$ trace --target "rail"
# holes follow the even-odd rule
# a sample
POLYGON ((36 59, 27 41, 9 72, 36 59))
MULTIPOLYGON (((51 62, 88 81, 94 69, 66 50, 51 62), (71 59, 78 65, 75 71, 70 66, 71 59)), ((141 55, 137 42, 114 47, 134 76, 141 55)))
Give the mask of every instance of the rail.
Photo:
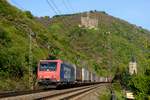
POLYGON ((60 90, 54 90, 38 91, 34 91, 31 93, 22 94, 18 95, 19 94, 12 96, 13 95, 6 97, 8 96, 3 96, 3 97, 1 96, 0 100, 2 99, 13 100, 23 100, 21 99, 26 100, 41 100, 45 99, 43 100, 49 99, 53 99, 51 100, 56 99, 58 100, 59 99, 63 100, 68 99, 69 99, 73 98, 77 96, 85 93, 91 90, 95 89, 100 86, 105 85, 103 84, 96 84, 94 85, 84 86, 80 87, 72 88, 60 90))

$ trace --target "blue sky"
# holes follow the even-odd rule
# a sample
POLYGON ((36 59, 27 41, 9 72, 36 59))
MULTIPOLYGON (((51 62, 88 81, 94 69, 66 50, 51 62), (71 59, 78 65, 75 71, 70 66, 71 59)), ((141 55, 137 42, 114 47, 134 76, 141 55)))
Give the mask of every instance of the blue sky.
MULTIPOLYGON (((53 0, 57 6, 60 11, 58 14, 63 13, 61 14, 72 13, 87 11, 92 10, 104 11, 108 13, 108 14, 125 20, 133 24, 135 24, 138 26, 142 26, 142 27, 147 29, 150 30, 150 11, 149 13, 150 7, 150 0, 53 0)), ((14 5, 23 10, 27 10, 31 11, 33 15, 38 16, 52 16, 57 14, 48 6, 46 0, 9 0, 10 3, 14 5)))

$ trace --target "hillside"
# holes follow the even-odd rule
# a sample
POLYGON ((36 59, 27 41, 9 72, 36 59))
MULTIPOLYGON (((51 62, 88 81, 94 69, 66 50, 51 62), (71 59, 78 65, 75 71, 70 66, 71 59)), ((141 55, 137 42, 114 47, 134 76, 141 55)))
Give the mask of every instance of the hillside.
MULTIPOLYGON (((26 11, 24 12, 15 7, 12 6, 4 0, 1 0, 0 3, 0 64, 0 90, 4 90, 25 89, 29 88, 28 84, 29 70, 29 35, 31 32, 32 38, 32 65, 35 77, 35 71, 37 63, 40 59, 47 59, 49 55, 75 64, 79 67, 87 67, 91 70, 102 76, 115 76, 116 73, 122 76, 122 74, 128 71, 128 64, 132 57, 136 58, 138 65, 138 75, 133 78, 135 85, 140 87, 136 87, 139 91, 143 93, 140 83, 135 80, 145 80, 149 82, 149 80, 144 78, 150 75, 144 73, 150 70, 150 32, 142 28, 131 24, 123 20, 114 17, 109 15, 104 12, 91 12, 89 17, 97 18, 99 22, 97 30, 92 29, 88 29, 77 27, 80 23, 80 16, 86 16, 86 13, 81 13, 70 15, 58 15, 51 18, 46 17, 41 19, 33 17, 30 12, 26 11)), ((142 83, 142 86, 147 86, 147 84, 142 83)), ((145 89, 144 93, 147 92, 145 89)))
MULTIPOLYGON (((63 45, 63 48, 58 46, 61 51, 59 58, 66 59, 64 60, 69 60, 79 66, 86 66, 90 69, 96 71, 99 75, 106 76, 114 76, 114 81, 118 79, 124 88, 134 91, 137 96, 137 99, 144 99, 146 95, 150 95, 149 86, 150 88, 150 77, 149 79, 150 73, 150 31, 146 30, 141 27, 131 24, 123 20, 114 17, 109 15, 104 12, 93 12, 93 10, 90 14, 91 19, 92 18, 97 18, 99 22, 97 30, 91 29, 79 28, 78 26, 81 22, 80 20, 81 16, 86 16, 86 12, 84 13, 75 14, 71 15, 60 15, 55 16, 52 18, 39 18, 40 22, 52 33, 55 38, 55 40, 63 45), (129 62, 133 59, 135 59, 137 63, 138 70, 138 74, 133 76, 129 76, 128 70, 129 62)), ((119 92, 121 92, 120 89, 119 92)))
MULTIPOLYGON (((47 29, 45 29, 43 25, 34 20, 33 16, 28 12, 23 12, 20 10, 12 6, 4 0, 1 0, 0 3, 0 51, 0 90, 3 89, 7 90, 12 89, 21 89, 28 88, 28 84, 29 68, 29 35, 31 32, 32 36, 32 56, 33 60, 32 65, 36 68, 37 63, 40 59, 44 59, 47 58, 48 54, 47 43, 48 37, 51 38, 51 34, 49 33, 47 29)), ((52 41, 54 40, 50 40, 48 41, 52 41)))
POLYGON ((98 73, 102 75, 104 73, 100 71, 103 71, 107 73, 108 73, 108 71, 112 72, 112 70, 115 71, 117 67, 122 69, 119 70, 123 70, 122 68, 126 69, 128 66, 128 64, 132 57, 136 58, 139 68, 139 73, 142 73, 143 69, 148 67, 147 65, 149 64, 147 58, 149 55, 150 32, 142 28, 117 18, 111 16, 103 12, 91 12, 89 16, 95 18, 99 19, 98 30, 79 28, 78 25, 80 24, 80 20, 81 16, 86 16, 86 13, 69 15, 55 16, 52 18, 47 19, 47 16, 44 21, 44 18, 39 18, 41 23, 46 26, 49 31, 56 37, 57 41, 62 44, 64 47, 59 49, 64 49, 68 51, 72 51, 75 55, 74 60, 77 59, 77 61, 81 60, 85 60, 87 61, 89 65, 91 62, 91 65, 95 64, 99 66, 98 70, 95 71, 99 71, 98 73))

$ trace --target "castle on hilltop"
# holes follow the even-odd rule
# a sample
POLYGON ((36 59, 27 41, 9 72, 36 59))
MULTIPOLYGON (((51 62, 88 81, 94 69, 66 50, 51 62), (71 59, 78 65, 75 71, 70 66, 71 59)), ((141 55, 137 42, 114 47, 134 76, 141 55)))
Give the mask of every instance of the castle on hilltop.
POLYGON ((83 27, 91 29, 97 29, 98 25, 98 19, 96 18, 92 18, 91 19, 90 14, 91 13, 87 12, 87 16, 86 17, 82 17, 81 15, 81 25, 80 23, 79 27, 83 27))

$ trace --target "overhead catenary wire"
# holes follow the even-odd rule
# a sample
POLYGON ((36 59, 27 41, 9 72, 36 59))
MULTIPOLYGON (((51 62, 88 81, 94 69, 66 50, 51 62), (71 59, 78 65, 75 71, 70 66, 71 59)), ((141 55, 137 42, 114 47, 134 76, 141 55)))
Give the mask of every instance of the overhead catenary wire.
MULTIPOLYGON (((58 12, 59 14, 63 14, 62 13, 57 6, 53 0, 50 0, 51 4, 52 2, 52 4, 58 12)), ((48 1, 49 1, 49 0, 48 0, 48 1)))
MULTIPOLYGON (((58 12, 61 16, 62 14, 62 13, 57 6, 53 0, 50 0, 52 4, 53 4, 55 8, 58 12)), ((61 20, 65 23, 63 24, 67 23, 66 26, 69 27, 71 25, 69 21, 66 19, 61 20)))
MULTIPOLYGON (((66 9, 66 11, 67 9, 69 13, 69 11, 73 12, 72 8, 70 7, 67 1, 63 0, 62 1, 62 2, 64 6, 66 9)), ((70 16, 71 20, 73 16, 70 16)), ((70 27, 70 22, 68 23, 69 25, 70 27)))
POLYGON ((46 0, 47 3, 52 10, 55 14, 58 14, 54 7, 53 6, 49 1, 50 0, 46 0))
MULTIPOLYGON (((53 0, 46 0, 47 2, 47 3, 53 12, 57 15, 62 15, 61 11, 59 9, 53 0)), ((68 27, 70 27, 70 22, 68 22, 68 20, 62 18, 62 21, 65 26, 66 27, 62 26, 64 31, 68 30, 68 27)))
MULTIPOLYGON (((58 12, 49 0, 46 0, 47 3, 51 10, 57 15, 59 15, 59 13, 58 12)), ((67 29, 66 27, 62 26, 61 26, 64 31, 68 30, 67 29)), ((64 21, 62 20, 64 25, 66 25, 64 21)))
POLYGON ((64 1, 66 0, 62 0, 62 2, 64 6, 66 9, 67 11, 69 9, 70 11, 70 9, 66 2, 64 1))

